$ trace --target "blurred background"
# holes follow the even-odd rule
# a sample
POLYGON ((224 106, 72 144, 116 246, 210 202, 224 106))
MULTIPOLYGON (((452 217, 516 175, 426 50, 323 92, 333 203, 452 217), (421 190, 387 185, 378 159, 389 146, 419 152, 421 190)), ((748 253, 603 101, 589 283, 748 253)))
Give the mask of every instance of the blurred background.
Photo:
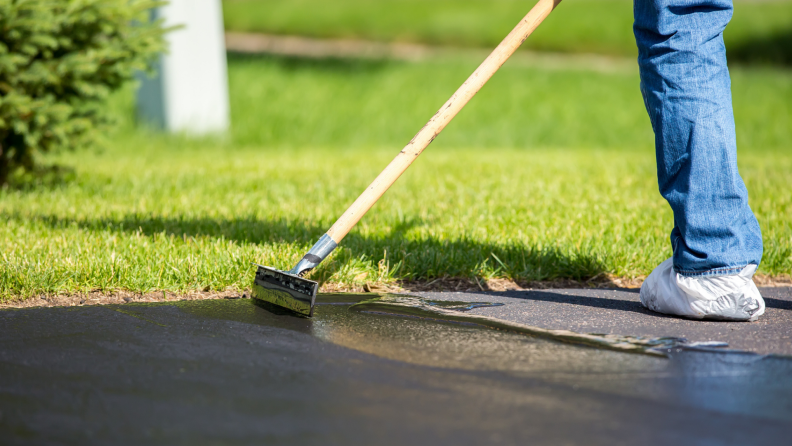
MULTIPOLYGON (((288 269, 434 113, 533 5, 531 1, 497 0, 223 0, 221 6, 227 48, 228 130, 203 136, 161 132, 136 118, 136 86, 131 84, 109 97, 107 110, 118 122, 102 149, 48 154, 48 161, 74 169, 68 182, 4 188, 1 209, 6 219, 3 294, 27 295, 42 291, 128 288, 134 290, 244 289, 252 278, 251 261, 288 269)), ((455 277, 528 283, 539 280, 575 280, 582 283, 635 284, 670 254, 671 213, 657 191, 652 130, 640 95, 630 0, 564 0, 559 6, 364 219, 314 277, 333 289, 358 289, 366 283, 387 283, 455 277)), ((792 0, 736 0, 734 18, 724 34, 731 71, 740 167, 764 233, 766 251, 759 278, 787 281, 792 270, 792 16, 792 0)))
MULTIPOLYGON (((491 48, 496 46, 533 4, 524 0, 339 0, 330 5, 317 0, 223 0, 226 30, 332 38, 355 38, 381 41, 491 48)), ((523 49, 572 53, 594 53, 613 56, 637 57, 632 31, 632 0, 564 0, 552 16, 523 44, 523 49)), ((735 0, 735 15, 724 36, 731 62, 788 65, 792 62, 792 6, 785 0, 735 0)))
MULTIPOLYGON (((391 64, 386 56, 377 61, 344 58, 340 60, 296 57, 252 58, 230 53, 236 82, 245 86, 245 98, 237 98, 238 111, 259 98, 278 106, 275 115, 260 120, 261 114, 237 113, 234 136, 241 142, 300 144, 349 144, 401 145, 444 100, 532 6, 531 2, 508 0, 341 0, 329 5, 319 1, 224 0, 223 11, 226 31, 432 45, 443 48, 487 50, 438 64, 391 64), (325 72, 322 91, 306 90, 308 79, 303 76, 325 72), (280 93, 294 99, 297 91, 309 97, 299 99, 303 107, 290 104, 280 93), (282 135, 289 125, 311 130, 282 135), (287 75, 288 82, 263 77, 278 74, 287 75), (261 82, 250 79, 259 63, 261 82), (249 116, 256 116, 258 125, 246 123, 249 116)), ((437 145, 519 147, 532 145, 626 147, 651 144, 651 131, 645 118, 635 76, 637 51, 632 32, 632 2, 628 0, 565 0, 525 43, 522 51, 560 53, 571 57, 520 62, 515 59, 440 139, 437 145), (581 54, 604 56, 600 58, 573 58, 581 54)), ((787 72, 792 61, 792 1, 736 1, 734 18, 724 34, 730 63, 735 67, 735 97, 742 145, 759 148, 787 146, 789 117, 787 72), (781 113, 779 121, 765 117, 781 113)), ((422 62, 437 62, 437 57, 423 57, 422 62)))

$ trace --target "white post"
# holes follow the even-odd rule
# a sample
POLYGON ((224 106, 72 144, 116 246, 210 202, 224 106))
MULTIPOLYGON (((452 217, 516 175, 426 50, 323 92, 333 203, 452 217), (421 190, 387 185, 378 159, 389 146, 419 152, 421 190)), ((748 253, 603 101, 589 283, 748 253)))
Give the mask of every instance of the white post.
POLYGON ((165 34, 169 49, 167 54, 161 55, 156 78, 141 77, 141 86, 138 92, 138 119, 171 132, 182 132, 195 135, 223 132, 229 128, 229 111, 226 57, 224 39, 221 0, 170 0, 169 4, 160 8, 154 13, 156 17, 165 19, 165 26, 181 25, 183 27, 165 34))

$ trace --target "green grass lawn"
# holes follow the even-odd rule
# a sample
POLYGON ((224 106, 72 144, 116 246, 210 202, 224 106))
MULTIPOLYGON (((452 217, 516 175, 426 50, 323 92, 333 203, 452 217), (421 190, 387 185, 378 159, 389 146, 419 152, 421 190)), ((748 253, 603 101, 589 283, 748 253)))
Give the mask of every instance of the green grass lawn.
MULTIPOLYGON (((318 37, 337 37, 469 46, 495 47, 536 2, 517 0, 336 0, 332 2, 321 0, 223 0, 226 30, 304 35, 318 37)), ((591 52, 632 57, 637 54, 632 31, 633 13, 631 0, 564 0, 523 46, 528 49, 567 52, 591 52)), ((749 62, 757 61, 792 64, 792 0, 736 0, 734 16, 724 35, 731 60, 749 62)))
MULTIPOLYGON (((231 57, 229 69, 234 129, 226 139, 198 139, 158 135, 132 129, 130 95, 119 95, 113 107, 124 122, 105 150, 61 154, 49 160, 75 168, 73 178, 51 184, 27 184, 0 190, 0 213, 7 224, 0 227, 0 299, 47 293, 123 289, 135 291, 247 288, 253 276, 252 262, 290 268, 477 65, 465 59, 415 63, 302 60, 282 57, 231 57)), ((507 64, 347 237, 338 251, 313 274, 320 281, 346 284, 401 279, 428 279, 446 276, 541 280, 557 278, 587 279, 603 273, 626 277, 644 275, 670 254, 671 213, 657 191, 651 133, 634 72, 602 73, 507 64)), ((792 72, 775 69, 734 69, 733 88, 738 125, 740 167, 762 227, 766 246, 761 273, 780 276, 792 272, 792 129, 792 72)))

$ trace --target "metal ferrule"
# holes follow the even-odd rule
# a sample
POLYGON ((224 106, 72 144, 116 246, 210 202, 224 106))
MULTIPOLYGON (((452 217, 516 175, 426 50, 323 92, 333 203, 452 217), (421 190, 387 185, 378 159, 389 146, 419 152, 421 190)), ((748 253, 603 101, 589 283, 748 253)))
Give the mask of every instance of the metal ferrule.
POLYGON ((337 244, 329 235, 325 234, 319 240, 297 264, 293 269, 289 271, 290 274, 299 275, 311 270, 324 260, 337 246, 337 244))

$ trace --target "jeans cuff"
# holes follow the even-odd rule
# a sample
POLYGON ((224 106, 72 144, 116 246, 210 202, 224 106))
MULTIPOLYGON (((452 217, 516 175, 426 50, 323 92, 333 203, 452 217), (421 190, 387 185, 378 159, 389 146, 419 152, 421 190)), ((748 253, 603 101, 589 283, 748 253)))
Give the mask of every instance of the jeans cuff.
POLYGON ((754 263, 749 263, 741 266, 727 267, 716 268, 703 271, 691 271, 678 268, 675 264, 674 271, 682 276, 691 277, 721 276, 734 275, 738 274, 746 267, 754 263))

